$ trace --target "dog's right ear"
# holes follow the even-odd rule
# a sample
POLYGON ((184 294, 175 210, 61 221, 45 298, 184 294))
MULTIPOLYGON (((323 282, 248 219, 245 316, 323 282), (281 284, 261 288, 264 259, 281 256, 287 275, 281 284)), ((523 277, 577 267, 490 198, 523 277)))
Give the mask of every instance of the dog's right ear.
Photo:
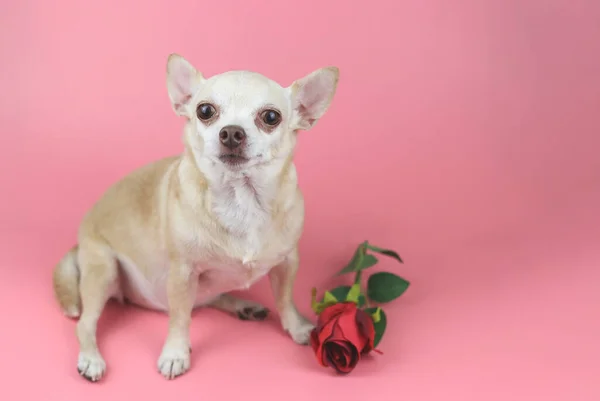
POLYGON ((173 109, 178 116, 188 116, 188 109, 189 103, 195 93, 203 82, 204 78, 201 73, 196 70, 186 59, 176 54, 171 54, 168 59, 167 64, 167 85, 168 93, 173 109))

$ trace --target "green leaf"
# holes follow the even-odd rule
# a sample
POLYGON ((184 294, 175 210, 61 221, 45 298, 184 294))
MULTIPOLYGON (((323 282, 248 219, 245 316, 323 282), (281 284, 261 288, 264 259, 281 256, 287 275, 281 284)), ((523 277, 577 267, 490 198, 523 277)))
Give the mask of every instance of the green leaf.
POLYGON ((343 274, 358 271, 357 266, 359 266, 362 262, 362 260, 365 254, 365 245, 361 243, 354 253, 352 258, 348 264, 339 273, 339 274, 343 274))
POLYGON ((324 294, 324 297, 323 302, 328 304, 331 303, 337 303, 339 298, 335 296, 335 295, 328 291, 327 290, 324 294))
MULTIPOLYGON (((339 286, 330 291, 330 292, 335 298, 340 300, 344 300, 347 298, 351 288, 350 286, 339 286)), ((364 306, 364 305, 366 301, 364 294, 360 294, 358 297, 357 302, 357 306, 360 307, 364 306)))
POLYGON ((392 273, 386 272, 380 272, 371 275, 368 280, 367 285, 367 296, 372 300, 379 303, 387 303, 399 297, 406 291, 410 284, 408 281, 392 273))
POLYGON ((367 242, 366 246, 369 250, 391 257, 397 260, 398 262, 403 263, 403 261, 399 255, 394 251, 377 247, 369 244, 367 242))
POLYGON ((360 245, 355 252, 351 260, 346 267, 343 268, 338 274, 342 275, 343 274, 360 271, 368 268, 373 266, 379 262, 376 257, 372 255, 366 253, 367 242, 360 245))
MULTIPOLYGON (((385 314, 383 310, 379 308, 379 312, 380 318, 378 322, 374 322, 375 335, 374 342, 374 347, 377 347, 381 340, 386 329, 387 323, 387 319, 385 314)), ((378 308, 368 308, 364 310, 371 315, 375 313, 378 308)))

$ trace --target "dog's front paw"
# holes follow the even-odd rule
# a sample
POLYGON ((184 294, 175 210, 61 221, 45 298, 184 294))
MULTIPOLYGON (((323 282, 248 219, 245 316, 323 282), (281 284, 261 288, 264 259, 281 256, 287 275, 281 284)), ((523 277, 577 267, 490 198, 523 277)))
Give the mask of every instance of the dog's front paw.
POLYGON ((288 331, 290 335, 294 342, 301 345, 308 345, 310 340, 310 336, 312 331, 315 327, 311 322, 307 321, 295 328, 288 331))
POLYGON ((93 353, 87 352, 80 352, 78 359, 77 369, 80 375, 89 381, 96 382, 102 378, 106 370, 106 364, 101 355, 97 352, 93 353))
POLYGON ((282 322, 284 330, 289 333, 293 341, 301 345, 308 345, 310 340, 310 336, 312 331, 315 327, 313 323, 303 316, 294 310, 293 312, 288 313, 283 316, 282 322))
POLYGON ((158 360, 158 370, 164 377, 170 380, 185 373, 190 367, 190 353, 191 351, 189 347, 179 346, 165 345, 161 354, 158 360))

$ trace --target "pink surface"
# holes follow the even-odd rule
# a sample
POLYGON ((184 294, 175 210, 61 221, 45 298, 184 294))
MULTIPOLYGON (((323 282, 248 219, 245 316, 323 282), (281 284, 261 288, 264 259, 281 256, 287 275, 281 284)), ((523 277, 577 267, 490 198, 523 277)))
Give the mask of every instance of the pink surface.
MULTIPOLYGON (((0 178, 2 183, 0 247, 0 314, 4 324, 0 337, 0 399, 99 400, 139 399, 227 400, 232 399, 288 400, 338 399, 495 401, 499 400, 600 401, 600 114, 600 3, 592 0, 458 0, 374 0, 366 2, 279 1, 6 1, 1 2, 0 178), (350 377, 336 377, 318 366, 309 348, 298 347, 282 334, 277 323, 240 322, 214 311, 200 311, 193 320, 193 370, 175 381, 167 382, 154 369, 167 328, 166 316, 112 305, 101 322, 99 342, 109 367, 104 382, 93 385, 77 376, 74 322, 62 317, 51 296, 51 268, 73 242, 79 219, 109 184, 140 164, 180 151, 181 121, 171 112, 165 86, 165 62, 170 52, 182 53, 207 75, 238 68, 258 71, 286 85, 316 68, 332 64, 341 67, 340 89, 331 109, 315 129, 302 135, 296 160, 307 204, 306 230, 301 244, 302 264, 296 295, 300 307, 308 314, 311 285, 325 286, 362 239, 398 250, 405 260, 404 267, 386 259, 376 269, 393 270, 412 281, 411 290, 387 308, 390 328, 380 346, 385 354, 362 362, 350 377)), ((254 298, 273 305, 266 281, 251 291, 254 298)))

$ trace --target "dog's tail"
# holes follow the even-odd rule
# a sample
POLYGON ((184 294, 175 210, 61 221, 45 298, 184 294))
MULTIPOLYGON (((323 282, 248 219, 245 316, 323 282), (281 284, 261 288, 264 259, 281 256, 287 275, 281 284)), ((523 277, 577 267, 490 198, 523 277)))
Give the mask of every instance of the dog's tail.
POLYGON ((81 303, 79 289, 80 272, 77 262, 78 247, 77 245, 72 248, 69 251, 56 266, 53 272, 53 284, 54 294, 64 314, 71 318, 79 318, 81 311, 81 303))

